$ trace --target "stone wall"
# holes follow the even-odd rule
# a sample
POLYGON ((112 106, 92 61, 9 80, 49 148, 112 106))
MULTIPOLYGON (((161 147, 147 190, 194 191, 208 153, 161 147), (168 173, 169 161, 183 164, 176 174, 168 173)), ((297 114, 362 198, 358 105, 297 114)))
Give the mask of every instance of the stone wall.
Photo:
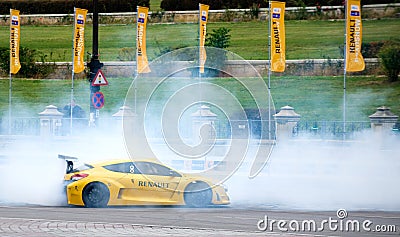
MULTIPOLYGON (((338 76, 343 75, 343 60, 337 59, 330 60, 318 59, 311 59, 307 60, 287 60, 286 69, 284 73, 273 73, 274 76, 284 75, 305 76, 338 76)), ((254 71, 249 65, 249 63, 255 68, 260 75, 264 77, 268 75, 268 60, 258 60, 240 61, 233 60, 226 62, 227 71, 233 72, 236 74, 244 77, 254 75, 254 71)), ((105 66, 101 69, 107 77, 132 77, 135 72, 135 62, 103 62, 105 66)), ((47 77, 49 79, 71 79, 71 63, 56 63, 56 71, 47 77)), ((347 73, 350 75, 375 75, 382 74, 378 59, 365 59, 366 67, 364 71, 355 73, 347 73)), ((178 69, 192 67, 193 63, 186 61, 178 61, 171 64, 178 69)), ((75 75, 75 78, 86 78, 85 72, 75 75)), ((191 76, 191 72, 187 71, 186 72, 180 73, 179 76, 191 76)), ((1 77, 8 77, 4 73, 1 77)))

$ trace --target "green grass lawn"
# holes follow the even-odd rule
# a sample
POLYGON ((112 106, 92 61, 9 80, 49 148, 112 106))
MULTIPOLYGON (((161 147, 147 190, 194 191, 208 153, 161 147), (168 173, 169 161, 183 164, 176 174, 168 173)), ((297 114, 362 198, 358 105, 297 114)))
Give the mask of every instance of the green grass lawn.
MULTIPOLYGON (((296 112, 300 114, 304 120, 329 121, 342 119, 343 77, 273 77, 271 83, 271 91, 276 108, 288 105, 294 107, 296 112)), ((368 116, 375 112, 377 107, 384 105, 391 107, 393 113, 400 115, 400 82, 392 83, 387 83, 385 78, 359 76, 361 77, 347 77, 347 120, 352 121, 369 121, 368 116)), ((39 112, 43 111, 44 107, 51 104, 61 107, 68 103, 71 89, 71 80, 33 80, 13 79, 13 115, 19 117, 36 117, 39 112)), ((108 78, 109 85, 101 88, 105 96, 105 105, 101 112, 104 116, 109 116, 118 111, 119 107, 123 105, 126 94, 132 82, 131 78, 108 78)), ((233 79, 227 78, 207 79, 206 81, 220 85, 233 93, 245 108, 252 108, 254 103, 246 98, 247 94, 239 83, 233 79)), ((89 107, 89 83, 85 80, 75 80, 75 99, 87 112, 89 107)), ((8 80, 0 80, 0 117, 8 115, 8 80)), ((172 94, 179 85, 174 84, 174 86, 165 86, 161 91, 166 94, 172 94)), ((143 105, 142 96, 139 90, 138 103, 143 105)), ((176 83, 187 83, 181 79, 177 79, 176 83)))
MULTIPOLYGON (((286 59, 340 58, 342 57, 339 47, 343 45, 344 37, 344 21, 286 21, 286 59)), ((36 49, 45 53, 48 61, 71 61, 72 35, 72 26, 22 26, 21 33, 21 46, 36 49)), ((267 22, 253 21, 255 22, 219 23, 209 23, 207 27, 208 32, 220 27, 226 27, 231 29, 231 43, 228 49, 246 59, 268 59, 268 41, 267 22)), ((150 24, 148 27, 147 40, 148 55, 151 60, 160 55, 160 51, 166 48, 177 48, 187 46, 197 46, 198 24, 150 24)), ((102 61, 109 61, 118 60, 118 52, 125 47, 135 48, 135 25, 100 25, 99 30, 99 49, 102 61)), ((399 38, 400 26, 400 19, 387 19, 383 20, 368 20, 363 22, 363 41, 367 42, 399 38)), ((0 47, 8 47, 9 35, 9 30, 8 26, 1 26, 0 31, 0 47)), ((85 37, 86 51, 91 53, 92 28, 89 24, 86 29, 85 37)))
MULTIPOLYGON (((298 113, 306 120, 342 120, 343 77, 272 77, 272 94, 276 108, 288 105, 293 106, 298 113)), ((340 58, 339 46, 343 45, 343 21, 286 21, 287 59, 340 58)), ((384 78, 371 77, 347 77, 347 114, 349 120, 358 121, 368 121, 368 116, 375 112, 376 107, 383 105, 389 106, 395 114, 400 115, 400 82, 388 84, 384 78)), ((66 104, 69 100, 71 83, 69 80, 33 80, 13 79, 13 115, 18 116, 25 116, 34 117, 48 105, 53 104, 60 107, 66 104)), ((72 44, 72 26, 23 26, 21 32, 21 45, 46 52, 48 61, 70 61, 72 44)), ((208 32, 219 27, 226 27, 231 29, 232 40, 229 50, 247 59, 267 59, 267 22, 242 22, 240 23, 208 23, 208 32)), ((172 48, 197 45, 197 24, 156 24, 148 26, 148 49, 150 58, 154 58, 166 47, 172 48)), ((118 53, 121 48, 135 46, 135 25, 101 25, 99 35, 99 49, 102 61, 117 60, 118 53)), ((393 39, 399 38, 400 26, 400 19, 368 20, 363 22, 364 29, 363 36, 364 42, 393 39)), ((106 104, 101 113, 112 115, 123 105, 126 92, 132 82, 130 78, 108 78, 110 85, 101 89, 105 93, 106 104)), ((89 107, 89 83, 85 80, 75 80, 75 98, 87 111, 89 107)), ((214 82, 232 90, 245 107, 252 107, 252 103, 246 101, 237 84, 231 79, 213 79, 214 82)), ((6 116, 8 109, 8 80, 0 80, 0 116, 6 116)), ((9 31, 8 27, 0 27, 0 47, 8 47, 9 31)), ((91 27, 89 24, 86 31, 86 51, 91 52, 91 27)))

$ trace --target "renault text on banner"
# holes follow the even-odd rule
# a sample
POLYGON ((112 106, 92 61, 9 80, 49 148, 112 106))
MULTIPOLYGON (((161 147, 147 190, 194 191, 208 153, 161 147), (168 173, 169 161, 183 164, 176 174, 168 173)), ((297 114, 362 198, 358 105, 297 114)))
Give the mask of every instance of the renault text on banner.
POLYGON ((364 70, 365 66, 363 57, 361 53, 362 35, 362 28, 361 15, 360 0, 348 0, 346 6, 346 50, 345 55, 346 53, 346 71, 353 72, 360 71, 364 70))
POLYGON ((150 10, 146 7, 137 6, 137 35, 136 42, 137 68, 137 72, 140 73, 148 73, 151 71, 149 67, 146 49, 146 27, 148 15, 148 10, 150 10))
POLYGON ((206 55, 206 51, 204 45, 205 45, 206 33, 206 26, 208 18, 208 13, 209 7, 208 5, 200 4, 199 5, 200 13, 199 17, 200 27, 200 51, 199 59, 200 63, 199 65, 200 69, 200 73, 204 73, 204 67, 206 60, 207 56, 206 55))
POLYGON ((272 1, 271 4, 270 14, 271 20, 271 33, 270 31, 271 39, 271 71, 278 72, 284 72, 285 68, 285 29, 284 20, 285 6, 285 2, 272 1))
POLYGON ((74 49, 73 56, 74 54, 73 60, 74 66, 73 64, 74 73, 78 73, 82 72, 85 68, 84 61, 84 29, 86 18, 87 10, 85 9, 76 8, 75 10, 74 29, 74 38, 73 51, 74 49))
POLYGON ((19 55, 20 35, 20 20, 19 11, 17 10, 10 9, 10 73, 15 74, 19 71, 21 67, 20 62, 19 55))

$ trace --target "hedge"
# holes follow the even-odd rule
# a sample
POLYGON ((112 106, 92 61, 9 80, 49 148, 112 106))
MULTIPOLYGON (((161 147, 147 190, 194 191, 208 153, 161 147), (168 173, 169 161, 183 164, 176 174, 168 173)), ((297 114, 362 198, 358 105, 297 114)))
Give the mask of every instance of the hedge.
MULTIPOLYGON (((210 5, 210 9, 238 9, 245 8, 243 9, 256 8, 264 8, 268 7, 268 0, 259 0, 162 0, 160 6, 163 10, 167 11, 188 10, 198 10, 198 3, 210 5)), ((344 4, 344 0, 281 0, 286 3, 286 7, 293 7, 320 6, 339 6, 344 4)), ((389 3, 400 2, 400 0, 362 0, 361 5, 378 4, 387 4, 389 3)))
MULTIPOLYGON (((73 14, 73 7, 84 8, 89 10, 93 9, 93 0, 1 0, 0 5, 0 14, 6 15, 9 14, 9 9, 11 8, 20 10, 22 14, 73 14)), ((160 8, 166 11, 189 10, 197 10, 199 3, 210 5, 210 9, 232 9, 243 8, 247 9, 252 8, 264 8, 268 7, 268 0, 161 0, 160 8)), ((116 12, 136 12, 136 5, 150 7, 150 0, 98 0, 99 4, 99 12, 105 13, 116 12)), ((326 6, 334 6, 343 5, 344 0, 283 0, 286 4, 287 7, 326 6)), ((378 4, 399 3, 400 0, 362 0, 361 5, 378 4)))
MULTIPOLYGON (((93 5, 93 1, 89 0, 17 0, 19 1, 11 0, 1 0, 0 5, 0 14, 6 15, 10 13, 9 10, 10 8, 20 10, 21 14, 72 14, 74 10, 74 7, 87 9, 92 13, 93 5)), ((116 12, 135 12, 138 5, 149 7, 150 5, 150 0, 98 0, 98 6, 99 12, 105 13, 116 12)))

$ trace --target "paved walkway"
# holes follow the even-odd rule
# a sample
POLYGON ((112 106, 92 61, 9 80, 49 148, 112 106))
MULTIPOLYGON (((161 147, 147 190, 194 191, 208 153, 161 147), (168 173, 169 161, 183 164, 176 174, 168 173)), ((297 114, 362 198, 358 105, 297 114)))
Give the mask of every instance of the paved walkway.
POLYGON ((36 237, 70 236, 282 236, 281 234, 261 232, 245 232, 228 230, 214 229, 198 229, 177 227, 157 226, 136 225, 132 224, 112 223, 88 222, 63 221, 57 220, 36 219, 14 218, 6 218, 0 217, 0 236, 5 237, 23 236, 36 237))

